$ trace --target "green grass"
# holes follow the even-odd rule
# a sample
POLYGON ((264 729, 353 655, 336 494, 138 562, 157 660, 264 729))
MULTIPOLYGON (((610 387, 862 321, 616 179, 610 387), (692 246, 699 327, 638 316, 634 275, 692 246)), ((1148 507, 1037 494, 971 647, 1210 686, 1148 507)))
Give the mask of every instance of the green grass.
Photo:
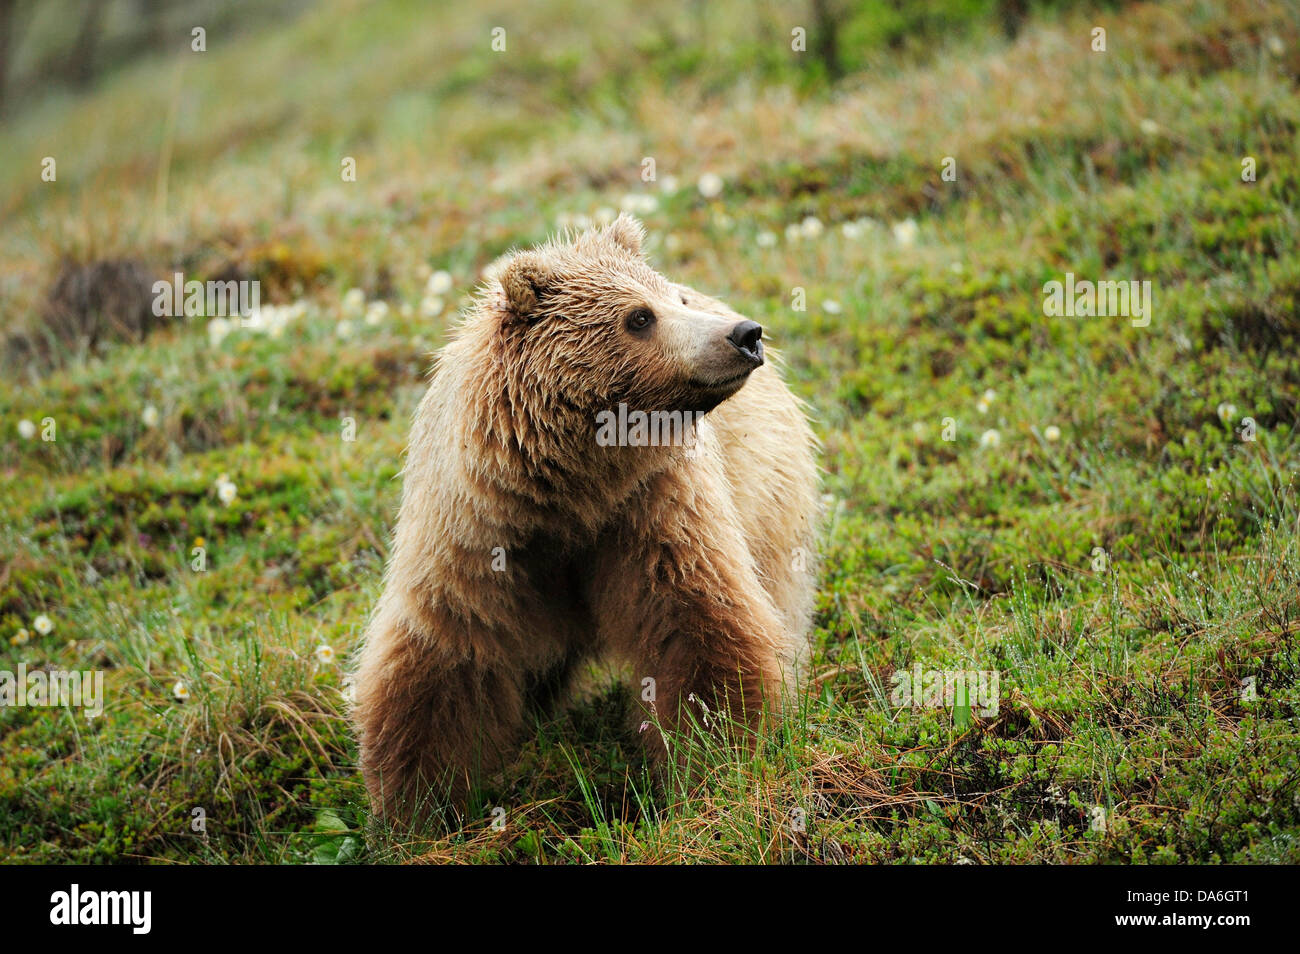
POLYGON ((520 12, 455 3, 435 28, 421 3, 336 1, 194 56, 139 61, 84 98, 51 96, 9 120, 0 171, 5 219, 0 307, 7 328, 40 332, 43 299, 61 263, 127 258, 166 273, 260 277, 264 299, 305 306, 279 337, 238 329, 214 343, 201 316, 92 350, 54 341, 54 367, 16 365, 0 381, 0 668, 104 669, 105 713, 0 708, 0 860, 11 862, 369 862, 413 859, 504 862, 1300 862, 1300 513, 1295 478, 1300 459, 1299 17, 1282 6, 1236 1, 1039 10, 1009 42, 989 4, 961 4, 952 28, 901 32, 893 14, 850 16, 845 78, 831 90, 817 66, 784 53, 803 6, 696 5, 688 12, 548 0, 520 12), (483 791, 455 831, 392 839, 368 818, 346 717, 346 666, 378 592, 406 431, 429 362, 460 302, 495 255, 646 192, 653 262, 761 322, 816 419, 829 502, 808 690, 755 755, 700 741, 694 777, 652 786, 623 723, 629 699, 596 670, 573 707, 541 726, 508 777, 483 791), (1144 329, 1122 318, 1046 318, 1040 289, 1069 270, 1082 278, 1150 279, 1156 316, 1144 329), (997 715, 892 705, 891 675, 920 668, 998 671, 997 715), (420 315, 429 270, 449 269, 456 285, 440 315, 420 315), (373 326, 342 301, 354 286, 391 307, 373 326), (20 437, 17 422, 49 419, 58 440, 20 437), (694 187, 706 170, 724 177, 724 193, 708 201, 694 187), (34 175, 45 154, 59 158, 57 184, 34 175), (489 51, 491 26, 508 28, 509 53, 489 51), (786 234, 811 215, 824 227, 814 238, 786 234), (1089 51, 1092 26, 1107 26, 1108 52, 1089 51), (358 158, 358 182, 339 180, 341 156, 358 158), (228 505, 215 490, 222 473, 238 488, 228 505), (643 157, 655 158, 659 182, 640 181, 643 157), (943 156, 957 158, 957 181, 939 178, 943 156), (1257 181, 1241 181, 1241 157, 1256 159, 1257 181))

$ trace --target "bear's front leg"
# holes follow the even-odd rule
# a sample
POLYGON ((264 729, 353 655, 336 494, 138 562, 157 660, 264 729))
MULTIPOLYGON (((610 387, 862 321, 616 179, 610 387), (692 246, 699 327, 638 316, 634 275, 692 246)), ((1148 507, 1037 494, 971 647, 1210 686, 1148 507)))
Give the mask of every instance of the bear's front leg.
POLYGON ((785 672, 781 649, 788 639, 760 578, 715 460, 686 460, 656 477, 600 551, 590 599, 604 641, 616 654, 632 660, 645 713, 641 732, 651 759, 660 763, 669 754, 672 737, 694 725, 753 740, 755 730, 780 707, 785 672))
POLYGON ((503 768, 519 746, 525 720, 524 675, 508 662, 507 656, 490 652, 491 635, 481 632, 473 642, 463 641, 466 650, 453 650, 432 631, 475 625, 432 609, 425 620, 416 623, 382 607, 371 624, 355 682, 356 696, 354 715, 360 735, 360 763, 373 808, 397 825, 412 825, 436 816, 443 807, 463 808, 471 791, 483 780, 503 768))

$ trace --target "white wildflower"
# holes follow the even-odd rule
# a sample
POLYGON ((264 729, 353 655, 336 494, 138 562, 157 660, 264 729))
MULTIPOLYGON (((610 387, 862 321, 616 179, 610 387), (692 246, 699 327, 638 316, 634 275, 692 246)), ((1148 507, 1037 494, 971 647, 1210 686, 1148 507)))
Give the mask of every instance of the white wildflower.
POLYGON ((720 176, 711 172, 702 174, 698 181, 697 186, 700 195, 707 199, 713 199, 720 195, 724 187, 724 182, 720 176))
POLYGON ((351 315, 359 315, 364 307, 365 303, 365 294, 360 288, 351 288, 345 294, 342 299, 342 307, 344 314, 351 315))
POLYGON ((898 244, 905 247, 910 247, 915 243, 919 235, 919 227, 913 219, 910 218, 893 224, 892 228, 893 236, 898 244))
POLYGON ((223 473, 218 478, 216 484, 216 489, 218 497, 222 504, 227 506, 231 505, 236 498, 238 493, 236 485, 230 481, 227 475, 223 473))
POLYGON ((232 324, 228 319, 219 317, 210 320, 207 325, 210 347, 217 348, 228 335, 232 329, 232 324))

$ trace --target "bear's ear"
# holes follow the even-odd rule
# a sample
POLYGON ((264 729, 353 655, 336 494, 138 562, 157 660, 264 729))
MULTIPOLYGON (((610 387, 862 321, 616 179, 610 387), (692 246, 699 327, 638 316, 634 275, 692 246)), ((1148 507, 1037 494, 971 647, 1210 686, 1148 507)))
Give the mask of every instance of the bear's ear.
POLYGON ((615 220, 606 227, 606 233, 614 242, 633 254, 639 256, 643 255, 643 244, 645 236, 645 230, 641 223, 628 213, 621 213, 615 220))
POLYGON ((555 278, 551 269, 536 256, 526 253, 519 253, 507 264, 500 276, 500 282, 506 295, 508 307, 512 317, 523 322, 535 319, 537 309, 551 289, 555 278))

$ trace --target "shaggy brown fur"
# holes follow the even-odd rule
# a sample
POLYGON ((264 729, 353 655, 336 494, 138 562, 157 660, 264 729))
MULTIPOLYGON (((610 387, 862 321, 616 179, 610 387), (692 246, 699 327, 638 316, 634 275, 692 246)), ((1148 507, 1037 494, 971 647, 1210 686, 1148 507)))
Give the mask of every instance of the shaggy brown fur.
MULTIPOLYGON (((655 699, 645 720, 676 729, 688 695, 753 727, 776 704, 804 655, 812 595, 818 483, 811 432, 798 404, 772 368, 727 339, 744 319, 720 302, 663 279, 643 259, 641 225, 624 216, 603 229, 513 255, 488 285, 438 360, 430 387, 415 416, 386 586, 370 623, 356 678, 356 711, 363 771, 375 809, 404 822, 435 786, 460 803, 477 780, 498 772, 518 749, 531 709, 561 695, 568 676, 579 662, 603 655, 629 662, 637 680, 655 679, 655 699), (600 446, 596 417, 623 402, 632 410, 708 412, 696 446, 600 446)), ((644 733, 651 758, 661 758, 665 742, 653 727, 644 733)))

